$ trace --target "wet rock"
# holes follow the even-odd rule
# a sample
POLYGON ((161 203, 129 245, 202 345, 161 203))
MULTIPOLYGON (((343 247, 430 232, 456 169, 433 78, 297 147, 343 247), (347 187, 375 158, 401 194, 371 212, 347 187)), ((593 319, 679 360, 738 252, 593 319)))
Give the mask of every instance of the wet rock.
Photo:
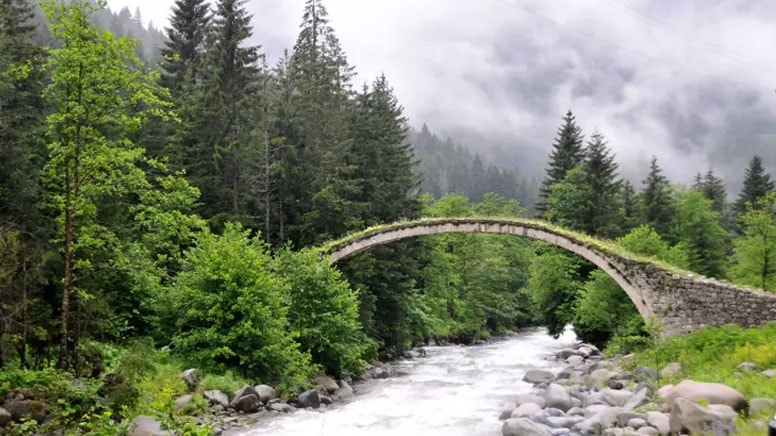
POLYGON ((776 408, 776 400, 768 398, 754 398, 749 401, 749 415, 756 416, 765 413, 771 414, 776 408))
POLYGON ((185 382, 189 391, 194 391, 198 387, 200 378, 199 371, 196 369, 192 368, 184 371, 178 377, 185 382))
POLYGON ((627 426, 629 421, 633 419, 644 419, 644 421, 646 417, 644 414, 640 414, 628 411, 624 411, 617 414, 616 421, 617 426, 622 427, 627 426))
POLYGON ((318 390, 321 392, 330 394, 335 392, 339 387, 335 380, 328 376, 322 375, 316 377, 316 382, 318 390))
POLYGON ((668 435, 670 432, 670 421, 669 416, 663 413, 651 411, 646 413, 646 420, 648 425, 656 428, 661 435, 668 435))
POLYGON ((559 371, 555 376, 556 380, 558 380, 569 379, 571 375, 574 371, 574 367, 567 367, 559 371))
POLYGON ((537 423, 525 418, 513 418, 505 420, 502 426, 502 436, 552 436, 553 434, 549 426, 537 423))
POLYGON ((271 404, 269 407, 270 410, 282 413, 289 413, 293 411, 294 409, 293 407, 285 403, 279 402, 278 402, 271 404))
POLYGON ((330 405, 334 403, 333 402, 331 398, 327 396, 321 395, 319 396, 320 402, 320 404, 326 405, 330 405))
POLYGON ((500 420, 504 420, 510 418, 513 411, 516 409, 517 405, 515 402, 507 402, 503 407, 500 414, 499 419, 500 420))
POLYGON ((348 382, 344 380, 339 380, 339 387, 334 394, 337 398, 342 399, 348 399, 354 397, 354 393, 353 389, 348 382))
POLYGON ((554 376, 552 372, 544 370, 536 369, 533 369, 526 371, 526 372, 523 378, 523 381, 534 384, 549 383, 554 380, 554 376))
POLYGON ((615 374, 609 370, 605 368, 599 368, 590 373, 590 381, 592 385, 599 386, 603 385, 606 383, 608 383, 609 379, 615 374))
POLYGON ((565 411, 569 410, 572 406, 570 396, 564 387, 555 383, 551 383, 542 393, 541 395, 546 401, 546 406, 556 408, 565 411))
POLYGON ((584 417, 576 416, 556 416, 551 417, 547 417, 546 419, 549 424, 551 428, 571 428, 578 423, 584 420, 584 417))
POLYGON ((516 401, 517 405, 520 405, 528 403, 533 403, 539 405, 541 409, 547 406, 545 398, 537 395, 525 393, 524 394, 520 394, 516 397, 516 401))
POLYGON ((367 375, 372 378, 377 379, 382 379, 389 378, 390 374, 389 370, 383 367, 379 366, 370 365, 367 369, 367 375))
POLYGON ((16 400, 6 404, 7 411, 11 416, 14 421, 20 421, 27 417, 30 417, 40 424, 48 420, 50 416, 50 411, 47 405, 39 401, 31 400, 16 400))
POLYGON ((515 408, 511 413, 510 418, 518 418, 527 417, 542 411, 541 407, 534 403, 525 403, 515 408))
POLYGON ((698 382, 691 380, 683 380, 683 381, 669 389, 659 394, 664 401, 670 405, 672 401, 680 397, 691 401, 696 402, 706 399, 709 404, 722 404, 727 405, 738 411, 745 409, 748 405, 745 397, 740 392, 729 386, 717 383, 712 383, 698 382))
POLYGON ((235 399, 231 402, 229 406, 233 409, 240 412, 247 413, 256 413, 262 408, 262 404, 259 400, 258 396, 253 393, 248 394, 240 397, 235 396, 235 399))
POLYGON ((637 430, 642 427, 646 426, 646 422, 644 419, 640 418, 632 418, 627 422, 627 426, 633 428, 637 430))
POLYGON ((298 407, 303 408, 310 407, 316 409, 320 406, 320 397, 317 390, 311 389, 300 394, 297 399, 297 403, 298 407))
POLYGON ((203 397, 208 400, 209 404, 214 405, 219 405, 223 407, 228 407, 229 403, 229 399, 226 394, 219 390, 207 390, 203 392, 203 397))
POLYGON ((610 388, 606 388, 601 391, 604 399, 609 405, 614 406, 622 406, 633 396, 633 392, 626 390, 615 390, 610 388))
POLYGON ((588 418, 584 420, 579 422, 572 427, 571 431, 579 434, 583 436, 591 436, 600 434, 604 427, 599 421, 594 418, 588 418))
POLYGON ((0 427, 3 427, 7 425, 12 419, 12 417, 9 411, 1 407, 0 408, 0 427))
POLYGON ((656 428, 649 426, 642 426, 644 427, 640 427, 637 431, 638 434, 650 436, 656 436, 660 435, 660 433, 656 428))
POLYGON ((682 368, 680 363, 676 362, 673 362, 666 365, 660 372, 660 376, 664 378, 668 378, 673 377, 681 373, 682 368))
POLYGON ((259 399, 263 404, 273 399, 277 398, 277 395, 275 389, 267 385, 261 384, 254 386, 254 389, 258 395, 259 399))
POLYGON ((127 436, 158 436, 169 435, 170 433, 161 429, 161 423, 152 417, 141 415, 132 420, 127 430, 127 436))
POLYGON ((604 436, 635 436, 639 434, 635 430, 627 428, 609 428, 603 431, 604 436))
POLYGON ((757 364, 750 362, 743 362, 736 367, 740 371, 759 371, 759 367, 757 364))
POLYGON ((658 373, 654 369, 644 366, 638 366, 635 371, 636 375, 642 380, 652 381, 658 379, 658 373))
POLYGON ((648 403, 649 401, 650 390, 648 387, 644 387, 639 390, 626 401, 623 406, 623 409, 630 411, 648 403))
POLYGON ((714 434, 732 434, 733 426, 737 414, 730 406, 719 404, 712 404, 705 408, 698 405, 687 399, 679 397, 674 400, 669 419, 670 427, 672 432, 688 431, 692 434, 704 434, 710 432, 714 434))
POLYGON ((577 355, 577 350, 568 349, 564 349, 562 350, 561 350, 555 354, 557 359, 561 360, 565 360, 569 357, 573 355, 577 355))
POLYGON ((566 360, 566 362, 570 365, 577 367, 583 363, 584 361, 584 357, 577 355, 571 355, 573 356, 569 356, 566 360))
POLYGON ((193 396, 189 394, 180 397, 175 400, 175 405, 176 409, 182 409, 188 405, 193 399, 193 396))

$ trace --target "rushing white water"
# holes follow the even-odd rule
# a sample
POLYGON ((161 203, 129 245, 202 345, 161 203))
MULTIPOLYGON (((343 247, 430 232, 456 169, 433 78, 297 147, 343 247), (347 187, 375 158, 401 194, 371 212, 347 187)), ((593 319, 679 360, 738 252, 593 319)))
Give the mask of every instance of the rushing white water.
POLYGON ((525 371, 532 368, 555 368, 555 364, 544 359, 552 352, 570 344, 576 339, 571 329, 555 341, 542 329, 534 329, 487 345, 464 347, 459 346, 427 347, 427 357, 395 363, 393 367, 402 374, 388 379, 371 380, 356 387, 356 397, 347 403, 334 405, 324 411, 298 411, 292 414, 271 417, 238 434, 246 436, 258 435, 297 436, 412 436, 416 435, 429 436, 496 436, 501 434, 498 416, 503 403, 512 399, 518 394, 530 390, 531 386, 521 381, 525 371))

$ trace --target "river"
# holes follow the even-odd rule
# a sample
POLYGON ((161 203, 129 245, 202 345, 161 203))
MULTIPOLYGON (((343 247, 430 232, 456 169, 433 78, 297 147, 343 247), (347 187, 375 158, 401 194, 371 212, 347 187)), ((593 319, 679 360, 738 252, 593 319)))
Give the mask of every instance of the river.
POLYGON ((533 368, 555 368, 555 364, 544 359, 547 355, 574 342, 576 337, 570 329, 555 341, 544 329, 532 329, 485 345, 464 347, 460 346, 427 347, 427 357, 414 360, 404 360, 391 364, 401 374, 387 379, 368 381, 357 386, 355 398, 344 404, 336 404, 323 411, 310 411, 300 410, 292 414, 270 417, 237 434, 244 436, 262 435, 285 436, 353 436, 359 435, 378 436, 497 436, 501 434, 498 417, 502 403, 515 398, 516 394, 529 391, 532 386, 522 381, 525 370, 533 368))

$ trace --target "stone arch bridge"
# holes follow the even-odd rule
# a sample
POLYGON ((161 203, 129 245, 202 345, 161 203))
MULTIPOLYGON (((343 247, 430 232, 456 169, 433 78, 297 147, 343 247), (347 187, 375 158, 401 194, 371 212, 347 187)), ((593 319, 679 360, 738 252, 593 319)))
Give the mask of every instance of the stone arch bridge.
POLYGON ((587 259, 614 279, 627 294, 645 320, 654 317, 664 325, 663 336, 685 334, 701 328, 732 323, 746 327, 760 325, 776 320, 776 294, 741 287, 660 265, 652 260, 636 257, 609 243, 576 233, 558 229, 540 221, 516 219, 462 218, 439 218, 397 223, 371 228, 325 245, 321 248, 335 264, 376 246, 414 237, 455 233, 472 233, 503 234, 529 238, 549 243, 587 259))

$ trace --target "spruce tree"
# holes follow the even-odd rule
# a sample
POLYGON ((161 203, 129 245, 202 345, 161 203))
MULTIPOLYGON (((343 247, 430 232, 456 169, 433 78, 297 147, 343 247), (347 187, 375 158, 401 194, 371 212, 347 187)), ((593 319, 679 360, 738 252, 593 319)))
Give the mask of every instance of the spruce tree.
POLYGON ((723 180, 715 175, 712 169, 709 169, 703 176, 703 177, 698 186, 693 188, 703 193, 704 197, 712 201, 712 209, 719 213, 722 217, 725 212, 726 189, 723 180))
POLYGON ((293 207, 287 210, 289 237, 299 245, 307 245, 342 234, 359 223, 351 222, 359 213, 348 199, 356 190, 357 183, 353 180, 354 165, 348 158, 352 143, 349 124, 352 111, 350 81, 353 69, 348 63, 333 29, 329 24, 328 13, 321 0, 307 0, 300 32, 289 63, 289 72, 294 88, 292 106, 295 122, 295 133, 290 154, 294 156, 287 171, 294 176, 294 183, 285 193, 293 207))
POLYGON ((164 29, 167 37, 162 53, 164 60, 161 66, 166 73, 164 84, 174 92, 182 87, 187 76, 195 78, 197 64, 200 59, 206 29, 210 20, 209 6, 206 0, 176 0, 172 10, 172 16, 170 20, 170 27, 164 29))
POLYGON ((553 145, 553 149, 549 156, 549 162, 546 171, 546 176, 540 191, 540 200, 536 207, 540 212, 544 212, 547 204, 547 200, 551 193, 552 185, 563 181, 568 170, 580 164, 584 160, 585 154, 583 143, 584 139, 582 133, 581 128, 577 126, 575 118, 570 109, 563 118, 563 123, 559 129, 553 145))
POLYGON ((734 206, 737 214, 746 213, 748 204, 754 205, 768 193, 774 191, 774 182, 764 168, 760 157, 756 155, 752 157, 746 170, 742 189, 734 206))
POLYGON ((621 226, 621 208, 619 202, 621 183, 618 176, 618 167, 603 135, 599 132, 594 132, 587 145, 584 164, 585 176, 591 195, 586 213, 584 230, 590 234, 598 236, 611 237, 619 236, 622 231, 621 226))
POLYGON ((674 242, 676 237, 673 227, 673 222, 675 214, 675 202, 673 198, 668 179, 662 174, 662 170, 657 163, 657 158, 653 157, 650 163, 649 173, 643 183, 644 186, 641 194, 644 219, 646 223, 650 225, 664 238, 669 241, 674 242))
POLYGON ((641 224, 639 209, 638 199, 634 188, 630 181, 624 180, 621 191, 620 190, 621 198, 620 202, 622 206, 623 219, 622 230, 626 234, 636 227, 641 224))
POLYGON ((259 120, 259 83, 261 72, 259 47, 245 44, 252 35, 251 17, 245 8, 246 0, 219 0, 215 6, 215 15, 206 35, 204 61, 198 73, 202 77, 194 88, 191 96, 193 108, 186 111, 189 131, 184 135, 187 170, 195 184, 200 188, 205 206, 202 211, 205 216, 212 217, 223 214, 234 217, 248 214, 246 208, 246 187, 241 177, 249 169, 245 166, 258 160, 263 134, 256 131, 259 120))

